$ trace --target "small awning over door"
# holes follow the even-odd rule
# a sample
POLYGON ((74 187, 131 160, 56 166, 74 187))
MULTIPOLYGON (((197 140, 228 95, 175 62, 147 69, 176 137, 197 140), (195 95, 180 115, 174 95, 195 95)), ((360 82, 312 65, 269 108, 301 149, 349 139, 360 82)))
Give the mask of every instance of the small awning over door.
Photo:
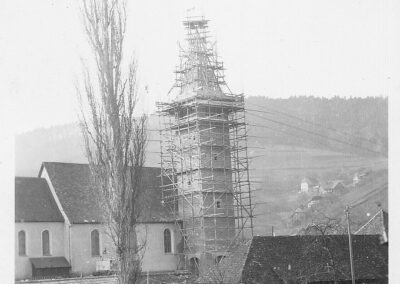
POLYGON ((39 258, 30 258, 30 260, 34 268, 38 269, 51 268, 70 268, 71 266, 65 257, 41 257, 39 258))

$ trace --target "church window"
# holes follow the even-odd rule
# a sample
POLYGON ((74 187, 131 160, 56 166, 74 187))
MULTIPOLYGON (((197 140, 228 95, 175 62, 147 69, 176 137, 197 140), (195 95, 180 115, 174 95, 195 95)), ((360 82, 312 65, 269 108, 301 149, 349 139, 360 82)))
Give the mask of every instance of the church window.
POLYGON ((26 235, 24 230, 18 232, 18 239, 19 255, 21 256, 25 256, 26 254, 26 235))
POLYGON ((91 233, 91 250, 92 256, 99 256, 100 254, 100 245, 99 234, 98 230, 93 230, 91 233))
POLYGON ((170 253, 172 252, 171 237, 171 231, 169 229, 165 229, 164 232, 164 252, 166 253, 170 253))
POLYGON ((200 262, 198 258, 194 257, 190 259, 189 268, 191 273, 194 275, 198 276, 199 274, 199 270, 200 262))
POLYGON ((50 255, 50 234, 48 230, 44 230, 42 233, 42 252, 43 256, 47 256, 50 255))
POLYGON ((221 200, 217 200, 216 203, 216 208, 218 209, 222 208, 222 204, 221 200))
POLYGON ((225 256, 219 255, 221 256, 217 256, 215 260, 216 265, 217 264, 221 262, 224 257, 225 256))

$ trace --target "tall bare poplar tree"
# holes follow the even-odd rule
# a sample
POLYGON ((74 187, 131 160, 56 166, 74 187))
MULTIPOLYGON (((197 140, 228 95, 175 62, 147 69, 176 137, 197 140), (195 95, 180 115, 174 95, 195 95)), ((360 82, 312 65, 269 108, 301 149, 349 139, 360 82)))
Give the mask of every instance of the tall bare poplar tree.
POLYGON ((146 119, 145 115, 138 118, 134 118, 134 111, 137 100, 136 62, 132 59, 127 68, 127 72, 122 71, 124 38, 126 27, 126 1, 112 0, 83 0, 82 12, 85 31, 88 37, 96 65, 93 75, 88 67, 84 68, 85 72, 84 85, 77 89, 81 104, 81 122, 86 151, 93 180, 93 190, 99 191, 100 201, 104 210, 105 222, 108 226, 110 235, 116 247, 116 255, 119 261, 119 281, 122 284, 139 282, 141 270, 141 251, 144 245, 138 245, 136 230, 136 225, 141 211, 142 189, 142 169, 145 158, 146 132, 146 119))

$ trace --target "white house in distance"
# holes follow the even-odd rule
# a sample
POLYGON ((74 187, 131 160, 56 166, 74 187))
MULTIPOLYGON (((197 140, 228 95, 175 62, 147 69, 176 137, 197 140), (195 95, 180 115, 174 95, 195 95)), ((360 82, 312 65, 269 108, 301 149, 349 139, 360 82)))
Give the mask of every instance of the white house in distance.
MULTIPOLYGON (((112 242, 106 231, 106 227, 102 222, 102 211, 90 187, 90 171, 87 164, 58 163, 44 162, 41 167, 37 178, 29 178, 17 177, 15 184, 16 205, 15 218, 16 254, 15 252, 16 279, 41 278, 53 275, 64 275, 70 272, 77 275, 89 275, 100 269, 107 269, 107 264, 111 266, 115 250, 112 242)), ((182 245, 182 239, 179 228, 161 203, 160 177, 160 168, 145 167, 144 172, 145 208, 142 213, 140 223, 137 230, 138 240, 146 239, 146 248, 144 254, 142 268, 143 272, 171 272, 181 269, 181 257, 178 253, 182 245)))
POLYGON ((301 182, 300 187, 300 193, 307 193, 311 191, 311 190, 315 191, 319 189, 319 185, 318 181, 314 180, 310 178, 304 177, 301 182))

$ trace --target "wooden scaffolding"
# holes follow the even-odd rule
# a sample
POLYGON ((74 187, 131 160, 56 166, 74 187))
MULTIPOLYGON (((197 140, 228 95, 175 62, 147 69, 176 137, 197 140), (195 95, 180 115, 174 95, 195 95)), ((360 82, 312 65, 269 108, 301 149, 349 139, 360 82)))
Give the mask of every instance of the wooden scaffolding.
POLYGON ((208 40, 208 21, 201 17, 189 17, 183 22, 187 32, 188 49, 180 51, 180 63, 177 67, 175 84, 172 90, 176 92, 173 101, 157 103, 160 125, 161 149, 161 175, 163 198, 163 203, 179 225, 184 241, 183 253, 187 260, 202 253, 210 253, 216 257, 220 257, 239 240, 251 238, 253 234, 253 214, 252 193, 249 176, 249 166, 247 152, 247 136, 245 114, 244 96, 232 94, 224 80, 223 63, 219 61, 215 51, 208 40))

